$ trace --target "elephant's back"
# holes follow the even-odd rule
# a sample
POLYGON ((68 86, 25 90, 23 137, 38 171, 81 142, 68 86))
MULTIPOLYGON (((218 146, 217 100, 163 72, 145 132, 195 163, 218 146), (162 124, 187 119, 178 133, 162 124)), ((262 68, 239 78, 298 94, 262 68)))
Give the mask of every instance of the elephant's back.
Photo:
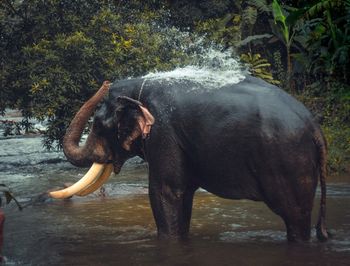
POLYGON ((200 83, 193 82, 192 80, 180 79, 147 79, 139 78, 123 80, 114 83, 110 93, 110 99, 115 100, 118 96, 125 95, 135 99, 139 100, 147 106, 157 115, 168 123, 183 120, 192 126, 195 119, 197 124, 202 123, 204 128, 208 124, 212 125, 226 123, 233 125, 246 123, 253 124, 261 128, 258 130, 265 132, 266 136, 291 133, 310 126, 317 127, 311 114, 304 105, 284 91, 279 88, 260 79, 247 75, 243 81, 235 84, 226 85, 222 87, 207 87, 200 83), (164 119, 166 117, 172 120, 164 119))
MULTIPOLYGON (((217 89, 198 88, 191 91, 191 83, 181 88, 173 88, 174 92, 172 96, 174 112, 175 117, 180 116, 182 120, 196 120, 196 124, 201 123, 204 128, 208 125, 222 127, 224 123, 226 128, 239 126, 251 127, 261 134, 265 134, 265 137, 291 134, 295 134, 308 128, 317 128, 312 115, 303 104, 287 93, 279 88, 264 81, 247 75, 245 80, 237 84, 228 85, 217 89)), ((192 126, 194 121, 189 122, 192 126)))

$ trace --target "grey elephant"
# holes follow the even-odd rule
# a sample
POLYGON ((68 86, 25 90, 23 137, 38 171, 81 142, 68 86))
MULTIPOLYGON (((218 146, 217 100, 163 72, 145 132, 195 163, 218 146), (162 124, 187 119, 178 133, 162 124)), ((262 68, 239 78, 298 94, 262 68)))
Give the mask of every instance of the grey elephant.
POLYGON ((76 166, 93 165, 88 173, 74 185, 63 190, 51 192, 51 197, 60 198, 88 194, 100 187, 112 172, 118 173, 126 160, 138 155, 149 163, 149 197, 158 232, 159 238, 186 238, 189 231, 194 193, 199 187, 221 197, 231 199, 247 199, 264 202, 272 211, 280 216, 285 223, 288 241, 306 241, 310 239, 311 215, 318 179, 321 186, 321 201, 318 222, 316 226, 318 239, 323 241, 328 238, 325 222, 326 194, 326 143, 321 129, 305 106, 282 90, 262 80, 247 75, 243 81, 213 89, 189 80, 167 80, 138 78, 117 81, 112 84, 105 82, 98 92, 83 105, 73 119, 64 137, 63 148, 67 159, 76 166), (95 110, 93 125, 85 145, 78 146, 85 125, 95 110))

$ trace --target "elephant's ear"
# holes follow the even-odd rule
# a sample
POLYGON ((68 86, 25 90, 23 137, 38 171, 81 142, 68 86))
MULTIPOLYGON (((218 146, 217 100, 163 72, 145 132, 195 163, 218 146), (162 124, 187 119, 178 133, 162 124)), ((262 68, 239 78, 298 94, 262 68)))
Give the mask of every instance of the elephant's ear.
POLYGON ((125 96, 119 96, 117 100, 116 114, 118 118, 118 138, 122 147, 126 150, 130 151, 130 147, 134 141, 136 139, 141 136, 145 138, 150 134, 151 128, 155 121, 153 116, 146 107, 143 106, 141 102, 135 100, 125 96))

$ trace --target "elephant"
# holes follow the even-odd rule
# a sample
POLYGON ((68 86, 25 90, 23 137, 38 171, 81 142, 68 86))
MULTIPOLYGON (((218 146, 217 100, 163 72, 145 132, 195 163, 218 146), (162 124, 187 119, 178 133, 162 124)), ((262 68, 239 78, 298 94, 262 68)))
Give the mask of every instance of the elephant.
POLYGON ((149 175, 149 197, 159 239, 188 239, 194 194, 197 189, 202 188, 220 197, 231 199, 246 199, 263 202, 284 221, 288 241, 295 242, 309 241, 311 232, 311 215, 317 184, 320 179, 321 194, 319 214, 316 229, 318 240, 325 241, 329 237, 326 227, 326 159, 327 147, 325 138, 319 125, 304 105, 283 90, 261 79, 246 74, 243 80, 234 84, 227 84, 220 87, 212 87, 187 79, 148 79, 144 77, 119 80, 112 83, 105 81, 102 86, 80 109, 76 114, 67 130, 63 140, 63 151, 69 162, 80 167, 92 165, 87 174, 75 184, 62 190, 50 192, 50 196, 56 198, 66 198, 75 195, 85 195, 99 188, 108 178, 113 170, 117 175, 125 161, 132 157, 139 156, 148 163, 149 175), (79 145, 82 133, 89 119, 94 112, 93 123, 85 144, 79 145))

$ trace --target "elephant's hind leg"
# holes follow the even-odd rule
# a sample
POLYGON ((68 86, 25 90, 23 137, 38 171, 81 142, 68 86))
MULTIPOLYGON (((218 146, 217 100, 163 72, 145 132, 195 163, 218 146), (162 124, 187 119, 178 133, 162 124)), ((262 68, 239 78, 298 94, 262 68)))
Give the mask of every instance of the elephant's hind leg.
POLYGON ((314 189, 313 185, 300 187, 301 186, 285 185, 286 186, 281 185, 282 189, 273 193, 272 190, 266 199, 265 202, 269 207, 272 211, 279 215, 283 220, 286 226, 287 234, 288 241, 295 242, 303 241, 307 241, 310 239, 311 231, 311 216, 313 205, 314 193, 314 189))
POLYGON ((305 212, 301 210, 302 209, 296 207, 291 209, 293 210, 289 210, 285 217, 282 217, 285 223, 287 232, 287 239, 291 242, 308 241, 310 240, 311 230, 311 210, 305 212))
POLYGON ((294 204, 287 206, 281 206, 281 204, 275 204, 267 203, 271 210, 281 217, 285 224, 287 233, 287 237, 288 241, 293 242, 302 242, 309 241, 311 234, 311 214, 312 208, 306 208, 302 206, 294 205, 294 204))

